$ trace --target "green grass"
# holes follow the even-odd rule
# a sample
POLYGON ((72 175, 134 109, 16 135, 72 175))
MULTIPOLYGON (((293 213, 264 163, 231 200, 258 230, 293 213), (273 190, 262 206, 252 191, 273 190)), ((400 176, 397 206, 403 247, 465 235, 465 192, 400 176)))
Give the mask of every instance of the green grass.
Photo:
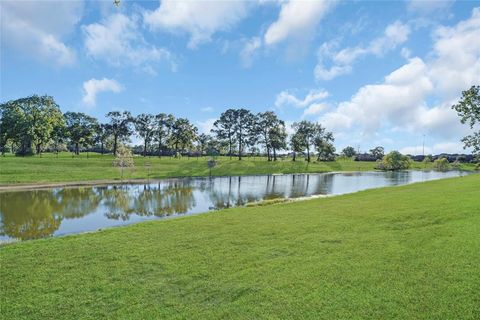
POLYGON ((336 197, 247 208, 236 208, 176 219, 149 222, 87 234, 30 241, 0 247, 1 319, 8 319, 221 319, 480 319, 480 174, 463 177, 368 191, 336 197))
MULTIPOLYGON (((52 154, 45 154, 41 157, 37 156, 31 157, 17 157, 10 155, 0 158, 0 184, 27 183, 39 183, 98 180, 110 179, 121 180, 121 171, 117 168, 112 167, 113 156, 109 155, 91 154, 87 159, 86 153, 74 158, 70 153, 61 153, 58 158, 52 154)), ((375 162, 360 162, 340 160, 331 162, 313 162, 309 164, 301 159, 295 162, 288 160, 269 162, 262 158, 244 158, 241 162, 234 158, 231 160, 227 157, 217 158, 218 164, 212 171, 212 175, 220 176, 231 175, 249 175, 283 173, 295 173, 341 171, 357 171, 374 170, 375 162)), ((208 157, 196 158, 187 158, 177 159, 166 157, 159 158, 155 157, 135 157, 135 167, 124 171, 124 179, 159 178, 193 176, 209 176, 209 170, 207 166, 208 157), (151 166, 146 166, 147 162, 151 166)), ((412 168, 417 169, 425 168, 422 163, 414 163, 412 168)), ((462 169, 473 170, 474 165, 462 165, 462 169)))

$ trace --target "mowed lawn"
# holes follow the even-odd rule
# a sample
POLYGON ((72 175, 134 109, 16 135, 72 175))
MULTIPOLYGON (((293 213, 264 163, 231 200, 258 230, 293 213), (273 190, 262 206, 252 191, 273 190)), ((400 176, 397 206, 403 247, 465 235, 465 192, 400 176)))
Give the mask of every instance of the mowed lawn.
POLYGON ((195 216, 159 221, 154 221, 87 234, 30 241, 0 247, 1 319, 10 319, 263 319, 480 319, 480 174, 463 177, 367 191, 335 197, 259 207, 229 209, 195 216))
MULTIPOLYGON (((16 157, 10 154, 4 157, 0 156, 0 184, 67 182, 103 180, 120 180, 122 176, 121 169, 112 167, 113 156, 94 153, 84 154, 74 157, 69 153, 62 153, 57 157, 53 154, 46 153, 41 156, 23 157, 16 157)), ((329 162, 314 162, 308 163, 302 159, 294 162, 289 159, 269 162, 264 158, 245 158, 239 162, 236 158, 221 157, 217 159, 217 165, 210 173, 215 176, 236 175, 248 175, 286 173, 307 173, 335 171, 357 171, 374 170, 375 162, 358 162, 350 160, 340 160, 329 162)), ((148 157, 134 156, 135 167, 124 170, 122 179, 144 179, 149 178, 154 179, 172 177, 199 176, 208 176, 210 172, 207 163, 208 157, 191 158, 185 157, 178 159, 167 157, 148 157)), ((426 167, 423 163, 413 163, 412 169, 418 169, 431 168, 431 164, 426 167)), ((474 164, 462 164, 462 169, 473 170, 474 164)))

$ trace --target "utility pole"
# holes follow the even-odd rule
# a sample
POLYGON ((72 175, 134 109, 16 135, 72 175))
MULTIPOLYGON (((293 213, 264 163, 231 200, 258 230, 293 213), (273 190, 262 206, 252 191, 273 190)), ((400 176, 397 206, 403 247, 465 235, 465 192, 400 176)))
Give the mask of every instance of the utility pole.
POLYGON ((425 134, 423 134, 423 138, 422 149, 422 154, 424 158, 425 156, 425 134))

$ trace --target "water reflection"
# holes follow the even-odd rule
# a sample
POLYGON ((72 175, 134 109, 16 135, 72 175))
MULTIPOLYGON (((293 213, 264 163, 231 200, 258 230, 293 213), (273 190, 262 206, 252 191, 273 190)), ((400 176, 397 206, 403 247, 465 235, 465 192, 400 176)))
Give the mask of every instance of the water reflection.
POLYGON ((371 188, 396 185, 462 175, 467 174, 458 171, 442 172, 403 171, 393 172, 335 173, 304 175, 260 176, 201 178, 172 179, 148 184, 138 184, 40 190, 0 193, 0 240, 15 239, 27 240, 56 235, 86 231, 161 217, 183 214, 190 214, 244 205, 249 202, 275 198, 293 198, 323 194, 343 194, 371 188))

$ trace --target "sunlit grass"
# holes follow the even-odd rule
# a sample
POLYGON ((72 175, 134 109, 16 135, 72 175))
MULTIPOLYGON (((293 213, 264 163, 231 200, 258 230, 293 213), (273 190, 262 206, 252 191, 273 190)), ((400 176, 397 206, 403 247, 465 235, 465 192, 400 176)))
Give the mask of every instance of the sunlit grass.
POLYGON ((2 319, 160 319, 164 318, 187 319, 353 319, 478 319, 480 295, 480 174, 470 176, 367 191, 337 197, 248 208, 236 208, 170 220, 148 222, 94 233, 30 241, 0 247, 0 303, 2 319))

